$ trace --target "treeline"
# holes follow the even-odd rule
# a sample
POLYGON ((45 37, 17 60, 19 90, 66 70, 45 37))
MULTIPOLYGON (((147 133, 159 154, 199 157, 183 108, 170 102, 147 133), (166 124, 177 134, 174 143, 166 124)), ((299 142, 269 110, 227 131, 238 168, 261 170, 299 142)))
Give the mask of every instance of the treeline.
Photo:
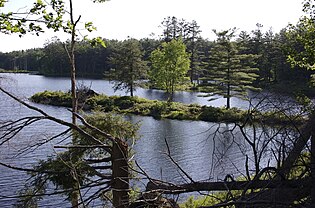
MULTIPOLYGON (((239 54, 252 54, 256 56, 255 62, 250 66, 258 69, 254 84, 260 87, 270 86, 270 84, 277 84, 284 85, 288 83, 305 86, 309 83, 312 72, 298 67, 291 67, 287 60, 290 48, 294 47, 299 48, 298 42, 288 38, 286 27, 278 33, 274 33, 271 29, 263 33, 263 25, 257 24, 255 29, 250 32, 241 31, 230 40, 237 45, 237 50, 239 54)), ((168 42, 174 39, 181 38, 186 46, 186 50, 190 56, 190 70, 186 73, 192 83, 200 83, 209 73, 209 67, 217 54, 213 49, 220 44, 218 40, 212 41, 202 38, 200 28, 195 21, 189 22, 183 19, 179 19, 175 17, 166 17, 162 23, 163 33, 159 40, 148 38, 137 40, 143 55, 142 59, 150 65, 150 54, 164 42, 168 42)), ((43 48, 32 49, 23 51, 16 51, 8 53, 0 53, 0 68, 10 70, 24 70, 33 71, 48 76, 69 76, 69 66, 67 54, 65 48, 66 42, 61 42, 59 39, 55 38, 45 44, 43 48)), ((94 77, 103 78, 105 74, 110 74, 111 70, 115 68, 111 60, 112 55, 116 49, 121 47, 124 41, 110 40, 105 40, 107 48, 100 46, 92 47, 88 42, 82 41, 77 43, 76 50, 76 69, 79 77, 94 77)))
MULTIPOLYGON (((8 70, 26 70, 48 76, 69 76, 70 74, 68 57, 65 48, 65 44, 69 44, 66 42, 62 42, 58 39, 55 38, 46 43, 43 48, 39 48, 22 51, 17 51, 6 53, 0 53, 0 68, 8 70)), ((94 77, 103 78, 105 72, 109 72, 113 67, 110 61, 110 57, 116 47, 117 48, 121 41, 113 40, 105 40, 107 48, 100 46, 92 47, 89 42, 84 41, 78 42, 76 46, 76 68, 78 76, 83 77, 94 77)), ((159 41, 151 39, 140 40, 143 49, 150 53, 150 47, 156 47, 159 41)))

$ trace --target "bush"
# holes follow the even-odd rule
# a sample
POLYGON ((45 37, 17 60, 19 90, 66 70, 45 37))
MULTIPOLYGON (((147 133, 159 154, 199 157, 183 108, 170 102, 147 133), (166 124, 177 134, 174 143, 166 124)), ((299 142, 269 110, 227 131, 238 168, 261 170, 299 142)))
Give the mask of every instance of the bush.
POLYGON ((222 118, 223 114, 223 112, 221 108, 218 108, 210 106, 202 106, 201 108, 201 112, 198 118, 199 118, 199 120, 215 122, 219 121, 219 118, 222 118))
POLYGON ((94 109, 98 106, 101 106, 101 109, 106 112, 108 111, 112 111, 114 108, 114 100, 108 96, 104 95, 97 95, 92 97, 88 99, 87 99, 86 103, 87 109, 94 109))
POLYGON ((172 111, 171 113, 164 117, 171 119, 186 120, 190 119, 189 118, 187 115, 187 113, 182 111, 172 111))
POLYGON ((192 196, 187 199, 183 204, 180 204, 180 208, 198 208, 202 206, 212 206, 221 202, 222 199, 222 201, 226 198, 226 194, 224 193, 218 192, 213 195, 195 197, 192 196))
POLYGON ((114 101, 114 105, 115 105, 120 109, 127 109, 133 107, 135 103, 136 99, 135 99, 132 97, 127 96, 123 96, 121 97, 115 97, 114 101))
POLYGON ((151 106, 150 110, 150 114, 149 115, 153 116, 155 118, 160 119, 162 116, 163 112, 165 112, 166 108, 166 104, 167 106, 166 102, 157 101, 151 106))
POLYGON ((230 122, 235 122, 244 120, 246 112, 236 108, 233 108, 229 109, 222 109, 223 114, 220 116, 219 120, 230 122))
POLYGON ((43 91, 45 92, 40 92, 33 95, 30 99, 34 102, 44 104, 48 104, 56 106, 70 107, 72 106, 72 102, 71 95, 68 93, 67 93, 60 91, 53 91, 55 92, 49 91, 43 91))
MULTIPOLYGON (((118 113, 129 113, 146 116, 152 116, 157 119, 166 118, 184 120, 199 120, 211 122, 244 122, 248 112, 235 108, 228 109, 209 106, 202 106, 195 104, 188 105, 183 103, 152 100, 148 100, 143 98, 123 96, 124 97, 116 96, 110 96, 94 94, 86 100, 83 109, 90 110, 96 109, 107 112, 111 111, 115 111, 118 113)), ((267 124, 282 124, 295 122, 297 124, 301 124, 305 118, 295 115, 285 116, 278 112, 266 112, 262 113, 257 111, 258 112, 252 112, 251 116, 253 122, 264 122, 267 124)), ((71 107, 71 97, 70 93, 66 93, 59 91, 54 92, 44 91, 33 95, 30 99, 34 102, 59 106, 71 107)))

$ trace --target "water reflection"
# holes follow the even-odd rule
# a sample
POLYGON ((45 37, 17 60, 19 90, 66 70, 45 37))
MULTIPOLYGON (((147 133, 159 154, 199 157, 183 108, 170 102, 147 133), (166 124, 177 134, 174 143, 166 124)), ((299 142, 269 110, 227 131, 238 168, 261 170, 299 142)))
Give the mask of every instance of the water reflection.
MULTIPOLYGON (((15 86, 15 87, 10 89, 14 92, 19 95, 29 97, 35 93, 46 90, 50 90, 54 91, 57 90, 68 91, 70 88, 70 82, 69 78, 61 77, 45 77, 40 75, 18 74, 3 74, 2 76, 6 77, 8 85, 15 86), (19 92, 15 91, 18 89, 19 92)), ((222 98, 209 102, 209 97, 200 97, 204 93, 190 92, 174 92, 174 102, 181 102, 189 104, 193 104, 194 103, 202 105, 224 106, 226 101, 222 98)), ((113 87, 113 83, 107 80, 91 79, 77 79, 77 86, 87 86, 99 93, 103 93, 107 95, 127 95, 124 91, 119 91, 114 92, 113 87)), ((137 88, 134 94, 137 96, 149 99, 163 100, 167 100, 168 96, 165 92, 160 90, 137 88)), ((237 98, 231 98, 232 107, 233 106, 244 108, 248 107, 248 102, 237 98)))
MULTIPOLYGON (((198 121, 156 120, 151 117, 129 116, 125 118, 134 123, 141 122, 141 127, 139 133, 141 137, 134 146, 136 160, 149 176, 174 182, 185 182, 185 178, 183 175, 170 160, 166 154, 167 150, 165 139, 167 140, 172 158, 195 180, 218 179, 223 179, 227 173, 232 174, 244 168, 244 155, 242 150, 240 150, 240 145, 246 146, 241 136, 234 132, 233 136, 229 131, 234 126, 198 121)), ((36 142, 49 137, 57 132, 63 131, 60 126, 46 122, 27 130, 23 132, 15 139, 4 145, 0 146, 0 161, 19 166, 29 166, 53 153, 53 148, 54 143, 49 143, 32 152, 26 152, 22 155, 16 156, 17 151, 35 141, 36 142)), ((26 99, 35 93, 46 90, 60 90, 67 91, 70 87, 70 82, 68 78, 55 78, 23 74, 7 74, 8 79, 5 81, 1 80, 0 84, 10 91, 17 95, 26 99)), ((15 172, 7 168, 0 166, 0 170, 1 174, 0 179, 0 203, 1 207, 12 207, 13 199, 9 200, 1 195, 10 196, 15 195, 24 183, 27 175, 19 172, 15 172)), ((9 119, 14 119, 29 115, 33 115, 34 113, 18 104, 6 96, 0 93, 0 101, 1 115, 0 122, 9 119)), ((126 95, 121 91, 114 93, 112 85, 109 81, 99 80, 85 79, 78 82, 88 86, 97 92, 109 95, 126 95)), ((202 105, 209 104, 208 98, 198 97, 198 93, 190 92, 176 92, 173 100, 186 103, 197 103, 202 105)), ((63 108, 35 104, 48 113, 62 119, 70 120, 70 113, 63 108)), ((140 97, 144 97, 150 99, 157 99, 164 100, 168 98, 163 91, 142 89, 140 87, 135 94, 140 97)), ((241 107, 247 107, 248 102, 233 98, 231 104, 241 107)), ((221 98, 211 102, 211 105, 220 106, 224 106, 225 100, 221 98)), ((55 204, 57 200, 50 198, 42 202, 45 207, 55 204)))

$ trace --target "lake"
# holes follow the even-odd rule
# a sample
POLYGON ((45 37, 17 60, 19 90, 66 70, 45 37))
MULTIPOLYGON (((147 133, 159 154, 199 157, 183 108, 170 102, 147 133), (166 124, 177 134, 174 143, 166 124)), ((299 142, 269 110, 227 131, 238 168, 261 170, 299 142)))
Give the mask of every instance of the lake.
MULTIPOLYGON (((241 135, 237 132, 232 135, 228 130, 232 128, 233 124, 220 124, 198 121, 183 121, 163 119, 157 120, 151 117, 141 117, 127 114, 126 119, 134 123, 140 122, 141 126, 139 132, 140 138, 134 146, 135 154, 135 160, 150 177, 175 182, 185 182, 184 177, 166 155, 165 138, 169 145, 172 156, 183 169, 195 180, 223 180, 226 174, 240 175, 240 171, 244 170, 244 153, 250 155, 249 149, 241 135)), ((53 135, 61 132, 64 128, 50 122, 45 121, 29 127, 16 135, 14 140, 9 141, 0 146, 0 161, 18 167, 29 168, 41 159, 45 159, 49 155, 55 154, 53 146, 63 142, 58 140, 49 142, 39 148, 25 149, 28 147, 47 140, 53 135)), ((35 93, 47 90, 58 90, 67 91, 70 87, 70 78, 57 78, 23 74, 0 74, 0 85, 14 94, 25 100, 35 93)), ((17 201, 14 197, 23 186, 28 176, 24 173, 0 166, 0 207, 10 207, 17 201)), ((0 106, 1 112, 0 125, 7 120, 12 120, 27 116, 37 114, 20 105, 0 92, 0 106)), ((197 96, 200 94, 193 92, 175 92, 174 101, 186 103, 195 103, 203 105, 224 106, 226 99, 220 98, 209 103, 207 98, 197 96)), ((98 93, 104 93, 108 95, 126 95, 123 91, 114 92, 110 82, 105 80, 79 79, 78 83, 89 87, 98 93)), ((70 121, 70 113, 64 108, 37 104, 33 104, 49 114, 65 120, 70 121)), ((70 207, 64 196, 50 196, 43 199, 39 204, 45 207, 70 207)), ((165 100, 167 96, 163 91, 138 88, 134 95, 151 99, 165 100)), ((232 106, 243 108, 249 107, 249 102, 234 98, 231 100, 232 106)), ((143 188, 146 182, 138 183, 143 188)), ((257 101, 259 96, 255 96, 257 101)))

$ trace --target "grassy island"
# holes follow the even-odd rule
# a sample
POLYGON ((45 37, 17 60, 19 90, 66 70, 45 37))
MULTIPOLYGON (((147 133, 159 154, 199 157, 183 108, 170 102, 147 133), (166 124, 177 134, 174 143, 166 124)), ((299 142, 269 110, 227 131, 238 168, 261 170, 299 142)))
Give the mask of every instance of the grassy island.
POLYGON ((21 70, 17 69, 15 70, 9 70, 1 69, 0 67, 0 73, 30 73, 30 71, 25 70, 21 70))
MULTIPOLYGON (((294 115, 290 116, 285 115, 275 112, 266 112, 262 113, 257 111, 251 112, 236 108, 226 109, 221 107, 203 106, 196 104, 185 104, 177 102, 171 102, 154 100, 150 100, 138 97, 120 96, 109 96, 102 94, 94 93, 84 96, 84 99, 79 95, 79 104, 82 110, 90 110, 99 109, 105 112, 113 112, 123 114, 132 114, 144 116, 151 116, 157 119, 168 118, 166 119, 189 120, 198 120, 212 122, 243 122, 249 119, 255 122, 263 122, 269 124, 282 124, 295 122, 296 123, 302 122, 303 118, 294 115)), ((71 97, 70 93, 59 91, 45 91, 34 94, 30 99, 32 101, 36 103, 67 107, 71 107, 71 97)))

